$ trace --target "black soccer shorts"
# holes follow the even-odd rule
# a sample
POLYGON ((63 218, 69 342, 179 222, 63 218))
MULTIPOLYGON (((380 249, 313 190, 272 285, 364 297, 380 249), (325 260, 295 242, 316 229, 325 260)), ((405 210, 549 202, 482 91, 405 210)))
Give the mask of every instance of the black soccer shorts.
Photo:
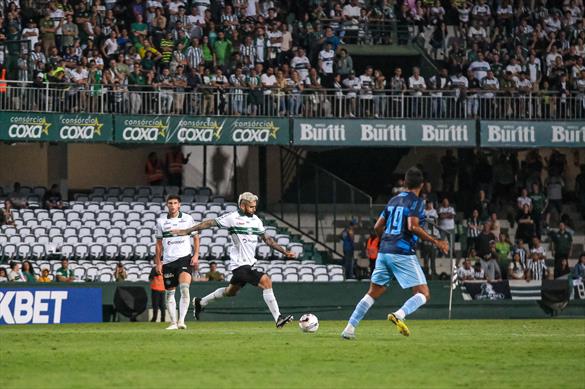
POLYGON ((192 256, 190 255, 178 259, 170 263, 163 265, 162 269, 165 289, 171 289, 177 287, 179 281, 179 277, 181 273, 185 272, 191 274, 193 269, 190 264, 192 256))
POLYGON ((265 273, 259 271, 254 269, 249 265, 245 265, 237 268, 232 271, 233 275, 229 283, 243 288, 246 284, 250 284, 256 286, 259 284, 260 280, 265 273))

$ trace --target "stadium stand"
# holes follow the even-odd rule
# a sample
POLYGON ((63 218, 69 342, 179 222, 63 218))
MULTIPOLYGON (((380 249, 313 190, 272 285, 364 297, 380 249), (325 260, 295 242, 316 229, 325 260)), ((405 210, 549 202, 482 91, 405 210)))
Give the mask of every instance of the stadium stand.
MULTIPOLYGON (((54 269, 62 258, 68 258, 78 281, 92 281, 109 282, 116 263, 121 262, 127 270, 136 269, 135 276, 129 277, 128 281, 145 281, 153 265, 155 233, 155 220, 164 211, 165 203, 155 202, 161 195, 178 192, 177 188, 159 187, 111 188, 95 187, 87 194, 75 194, 75 200, 68 203, 66 209, 44 210, 31 200, 36 196, 25 185, 21 189, 26 194, 30 204, 28 209, 13 210, 14 225, 1 225, 0 230, 0 257, 4 262, 32 260, 37 275, 46 265, 54 269), (137 201, 148 196, 148 202, 137 201)), ((286 261, 265 244, 259 244, 257 249, 258 265, 276 275, 286 282, 321 282, 343 280, 339 265, 319 265, 313 258, 310 245, 306 252, 304 243, 278 226, 271 220, 265 220, 267 233, 279 243, 297 255, 298 261, 286 261)), ((226 270, 230 246, 228 233, 226 229, 202 230, 200 245, 200 274, 205 274, 209 268, 209 261, 218 261, 218 269, 228 280, 231 275, 226 270)), ((209 188, 187 188, 182 192, 191 193, 194 200, 203 193, 208 202, 182 203, 182 211, 190 213, 196 222, 236 210, 236 203, 226 202, 222 196, 213 196, 209 188)))
POLYGON ((187 1, 107 1, 94 6, 86 0, 72 2, 24 0, 4 3, 0 63, 7 87, 0 95, 0 110, 156 114, 297 116, 463 118, 583 118, 585 97, 585 25, 582 0, 538 2, 529 7, 522 2, 466 1, 298 1, 197 2, 187 1), (381 45, 408 45, 419 47, 430 68, 418 77, 418 69, 365 68, 352 59, 353 51, 371 53, 381 45))

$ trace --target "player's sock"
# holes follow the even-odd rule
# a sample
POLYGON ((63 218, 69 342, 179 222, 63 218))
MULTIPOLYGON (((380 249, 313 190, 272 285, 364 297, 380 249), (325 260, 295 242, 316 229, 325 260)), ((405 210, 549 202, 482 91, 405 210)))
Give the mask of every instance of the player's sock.
POLYGON ((187 312, 189 307, 190 302, 190 298, 189 283, 180 283, 179 286, 180 293, 179 312, 179 323, 184 323, 187 312))
POLYGON ((172 323, 176 324, 177 322, 176 302, 175 297, 175 290, 167 290, 165 291, 167 307, 170 316, 171 322, 172 323))
POLYGON ((359 324, 375 301, 369 294, 366 294, 360 301, 356 306, 349 320, 348 326, 345 328, 352 333, 359 324))
POLYGON ((419 308, 427 302, 426 297, 421 293, 417 293, 406 301, 402 307, 393 314, 399 319, 402 320, 408 315, 414 312, 419 308))
POLYGON ((202 298, 200 302, 201 306, 204 307, 211 301, 225 297, 225 287, 221 288, 218 288, 213 292, 202 298))
POLYGON ((264 300, 270 311, 275 321, 277 321, 280 315, 279 307, 272 288, 268 289, 264 289, 263 292, 263 296, 264 300))

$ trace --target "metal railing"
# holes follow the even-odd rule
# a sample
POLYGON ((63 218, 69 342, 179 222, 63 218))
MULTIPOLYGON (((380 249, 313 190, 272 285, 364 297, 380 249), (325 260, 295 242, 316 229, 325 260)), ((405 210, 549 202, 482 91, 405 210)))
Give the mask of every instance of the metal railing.
POLYGON ((167 89, 134 91, 123 87, 113 88, 103 85, 84 86, 64 84, 43 84, 42 88, 29 83, 6 81, 7 85, 5 92, 0 94, 0 110, 17 111, 71 113, 79 112, 92 113, 179 115, 205 115, 293 117, 322 118, 328 117, 347 118, 472 119, 478 118, 485 119, 569 120, 585 118, 585 90, 569 96, 563 96, 558 93, 518 93, 483 91, 469 91, 462 93, 457 90, 406 91, 374 90, 304 89, 302 93, 291 91, 287 88, 225 88, 199 87, 195 91, 167 89))
POLYGON ((341 256, 339 244, 339 229, 347 225, 351 221, 371 220, 372 198, 366 193, 328 171, 310 162, 295 150, 280 146, 280 166, 273 166, 268 169, 278 169, 281 180, 281 195, 278 203, 271 204, 269 208, 272 214, 296 229, 304 232, 312 239, 321 244, 329 250, 341 256))

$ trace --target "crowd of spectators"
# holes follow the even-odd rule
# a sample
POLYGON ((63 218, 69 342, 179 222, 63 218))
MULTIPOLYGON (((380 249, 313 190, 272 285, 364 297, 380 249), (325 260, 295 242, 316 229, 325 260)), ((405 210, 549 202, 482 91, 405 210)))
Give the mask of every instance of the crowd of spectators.
MULTIPOLYGON (((463 261, 458 273, 470 279, 542 279, 551 276, 557 278, 569 273, 568 259, 578 256, 579 252, 572 252, 575 221, 566 210, 567 200, 563 201, 567 159, 565 155, 556 150, 544 159, 537 149, 527 153, 524 161, 519 161, 516 152, 496 152, 490 155, 483 151, 472 152, 467 159, 461 154, 459 162, 448 153, 442 158, 443 170, 443 190, 440 196, 434 191, 430 182, 426 182, 422 196, 426 198, 425 218, 427 222, 427 231, 436 236, 441 235, 434 225, 453 235, 460 244, 462 257, 470 262, 463 261), (480 188, 474 200, 466 191, 456 193, 452 183, 456 181, 460 188, 480 188), (497 214, 508 217, 508 225, 503 229, 497 214), (554 271, 549 275, 546 260, 554 261, 554 271), (542 240, 548 241, 548 250, 543 249, 542 240), (456 199, 459 209, 449 202, 456 199), (483 272, 471 272, 479 266, 483 272), (515 236, 509 235, 515 226, 515 236)), ((431 276, 436 276, 434 261, 438 254, 432 245, 421 245, 421 251, 427 273, 431 276)), ((576 178, 575 199, 585 196, 582 183, 585 178, 585 165, 581 165, 581 174, 576 178)))
MULTIPOLYGON (((42 87, 47 80, 67 91, 53 96, 53 109, 77 111, 101 110, 124 113, 150 113, 155 106, 163 113, 338 116, 390 116, 475 117, 582 117, 585 111, 585 23, 582 0, 485 1, 389 0, 280 1, 276 0, 191 1, 183 0, 62 0, 58 1, 4 0, 0 20, 0 40, 8 49, 0 53, 0 64, 9 70, 8 78, 33 82, 35 87, 42 87), (401 68, 355 69, 345 43, 383 44, 400 43, 398 27, 404 27, 410 34, 407 41, 417 35, 427 36, 435 58, 440 52, 444 65, 437 74, 421 75, 416 67, 406 76, 401 68), (423 94, 430 94, 429 104, 419 102, 423 94), (30 41, 30 50, 14 41, 30 41), (491 98, 497 94, 514 100, 491 98), (404 108, 403 93, 408 97, 404 108)), ((18 104, 25 100, 38 108, 48 104, 36 93, 34 98, 12 98, 9 104, 18 104)))
POLYGON ((8 270, 4 267, 0 267, 0 282, 11 282, 44 283, 57 282, 68 283, 76 281, 72 271, 69 267, 69 263, 68 259, 64 258, 61 261, 61 266, 53 274, 48 267, 42 267, 40 270, 40 274, 36 274, 33 264, 30 261, 26 260, 21 263, 16 261, 10 261, 8 270))

